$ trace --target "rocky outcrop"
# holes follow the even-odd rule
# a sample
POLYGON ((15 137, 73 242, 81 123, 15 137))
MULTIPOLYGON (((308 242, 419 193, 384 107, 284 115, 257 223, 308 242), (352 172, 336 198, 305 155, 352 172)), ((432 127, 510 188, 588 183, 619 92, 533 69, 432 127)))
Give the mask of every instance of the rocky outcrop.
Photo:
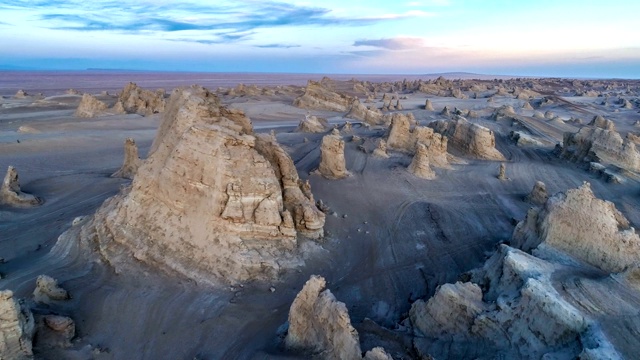
POLYGON ((428 126, 432 128, 437 132, 448 137, 450 145, 456 148, 466 154, 478 158, 488 160, 505 160, 504 156, 495 148, 495 137, 493 131, 482 126, 469 122, 463 118, 459 118, 454 120, 440 120, 430 123, 428 126))
POLYGON ((536 181, 530 193, 525 200, 530 203, 538 206, 543 205, 547 202, 549 196, 547 192, 546 185, 541 181, 536 181))
POLYGON ((62 348, 67 348, 71 346, 71 341, 75 336, 76 329, 74 321, 69 317, 57 315, 36 315, 36 333, 34 339, 34 341, 39 349, 62 348))
POLYGON ((141 88, 134 83, 131 82, 126 85, 120 94, 114 108, 115 112, 120 112, 144 115, 145 116, 151 115, 157 113, 163 112, 165 108, 164 90, 160 89, 155 92, 141 88))
POLYGON ((374 149, 373 154, 373 156, 380 158, 388 158, 389 156, 387 152, 387 144, 385 140, 381 138, 378 142, 376 149, 374 149))
POLYGON ((506 180, 508 179, 506 175, 506 165, 503 163, 501 163, 499 167, 499 169, 497 177, 500 180, 506 180))
POLYGON ((345 304, 337 301, 329 289, 325 290, 326 283, 323 277, 311 276, 293 302, 289 312, 289 326, 285 341, 286 348, 315 353, 322 353, 322 359, 358 359, 362 358, 357 331, 352 326, 345 304))
POLYGON ((85 92, 82 97, 82 98, 73 116, 84 118, 92 118, 104 112, 107 108, 107 104, 99 100, 94 96, 85 92))
POLYGON ((32 340, 35 329, 35 322, 32 314, 29 308, 23 302, 18 300, 13 297, 13 292, 9 290, 0 291, 0 358, 5 359, 31 359, 33 355, 32 346, 32 340))
POLYGON ((425 104, 425 110, 430 111, 434 111, 433 105, 430 99, 426 99, 425 104))
POLYGON ((448 140, 446 137, 434 132, 432 128, 420 126, 411 127, 411 120, 409 116, 404 114, 393 114, 387 140, 387 146, 392 149, 408 153, 416 153, 419 142, 426 147, 428 153, 429 161, 433 166, 440 167, 448 167, 447 152, 448 140))
POLYGON ((130 187, 104 203, 92 218, 81 229, 80 240, 88 249, 97 249, 101 258, 117 271, 136 271, 138 262, 170 274, 176 274, 206 284, 274 279, 286 270, 299 266, 302 262, 297 250, 297 233, 314 239, 323 236, 324 215, 303 192, 293 161, 271 135, 254 135, 250 121, 242 112, 225 108, 214 94, 203 88, 196 86, 174 90, 148 157, 140 167, 130 187))
POLYGON ((115 177, 129 179, 133 179, 138 169, 142 162, 138 155, 138 149, 136 145, 135 140, 131 138, 126 138, 124 144, 124 161, 122 167, 117 171, 110 177, 115 177))
POLYGON ((346 163, 344 153, 345 144, 338 130, 334 129, 331 134, 325 135, 322 140, 321 149, 321 161, 318 170, 321 175, 329 179, 341 179, 349 176, 349 173, 346 168, 346 163))
POLYGON ((589 126, 592 126, 606 130, 612 131, 616 131, 615 125, 611 120, 605 119, 602 115, 598 115, 593 118, 591 122, 588 123, 589 126))
POLYGON ((57 280, 49 276, 45 275, 39 275, 36 281, 36 287, 33 293, 34 301, 44 303, 48 303, 51 301, 58 301, 65 300, 69 299, 69 295, 67 291, 58 285, 57 280))
POLYGON ((428 179, 433 179, 436 177, 435 173, 431 168, 429 162, 429 156, 427 147, 423 143, 418 143, 415 154, 407 170, 419 178, 428 179))
POLYGON ((358 120, 363 121, 371 125, 379 125, 383 123, 383 116, 382 112, 377 109, 370 109, 359 101, 360 100, 356 99, 351 103, 351 109, 345 117, 358 120))
POLYGON ((293 105, 300 108, 312 110, 326 110, 340 112, 345 112, 349 110, 354 99, 353 97, 337 93, 327 88, 320 82, 309 80, 305 89, 305 93, 294 100, 293 105))
POLYGON ((321 133, 326 131, 329 125, 326 119, 317 117, 313 115, 309 114, 305 115, 305 119, 301 121, 295 131, 297 132, 314 133, 321 133))
POLYGON ((640 263, 640 237, 630 225, 628 220, 618 211, 613 203, 596 198, 593 193, 589 184, 585 182, 581 187, 569 190, 565 193, 559 193, 550 198, 542 208, 534 208, 530 209, 525 219, 517 225, 514 231, 512 244, 525 250, 533 249, 543 243, 608 272, 614 273, 621 272, 640 263))
POLYGON ((613 164, 621 168, 631 171, 640 172, 640 155, 636 149, 635 143, 627 138, 623 139, 617 132, 596 127, 587 126, 582 128, 577 133, 565 132, 563 139, 563 145, 560 154, 560 156, 571 161, 603 162, 613 164))
POLYGON ((513 107, 508 105, 505 105, 495 110, 491 117, 491 119, 498 121, 501 120, 512 120, 516 119, 517 116, 513 107))
POLYGON ((0 204, 18 207, 28 207, 40 205, 44 202, 42 199, 33 195, 22 192, 20 187, 17 170, 13 166, 9 166, 0 189, 0 204))

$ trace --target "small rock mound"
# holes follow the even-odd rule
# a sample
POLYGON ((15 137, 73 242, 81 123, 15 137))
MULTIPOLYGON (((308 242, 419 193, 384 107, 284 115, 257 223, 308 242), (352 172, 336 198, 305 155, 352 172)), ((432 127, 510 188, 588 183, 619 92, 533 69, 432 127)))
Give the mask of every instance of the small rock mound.
POLYGON ((165 108, 164 90, 160 89, 155 92, 141 88, 134 83, 131 82, 125 86, 118 98, 118 100, 114 106, 114 110, 118 112, 125 113, 138 114, 146 116, 158 113, 163 112, 165 108))
POLYGON ((495 110, 491 117, 491 119, 498 121, 499 120, 512 120, 516 119, 516 115, 517 116, 513 107, 509 105, 505 105, 495 110))
POLYGON ((131 138, 126 138, 124 144, 124 161, 122 167, 117 171, 110 176, 113 177, 129 179, 133 179, 139 167, 142 162, 138 155, 138 149, 136 145, 135 140, 131 138))
POLYGON ((459 118, 454 120, 440 120, 430 123, 428 126, 434 129, 436 132, 448 137, 451 144, 458 149, 468 155, 482 159, 489 160, 505 160, 504 156, 495 148, 495 139, 494 132, 487 128, 470 122, 463 118, 459 118))
POLYGON ((58 301, 65 300, 69 299, 69 295, 67 291, 58 285, 57 280, 49 276, 45 275, 39 275, 36 281, 36 287, 33 293, 34 301, 44 303, 48 303, 51 301, 58 301))
POLYGON ((432 103, 430 99, 426 99, 425 104, 425 110, 430 111, 434 111, 434 108, 432 103))
POLYGON ((542 243, 565 252, 605 271, 614 273, 621 272, 640 263, 640 237, 630 225, 628 220, 618 211, 613 203, 596 198, 591 190, 590 184, 585 182, 581 187, 569 190, 565 193, 559 193, 550 198, 542 208, 533 208, 529 210, 526 218, 516 226, 513 236, 513 244, 525 250, 533 249, 542 243))
POLYGON ((334 129, 331 134, 325 135, 322 140, 321 149, 321 161, 318 170, 321 175, 329 179, 341 179, 349 176, 349 173, 346 168, 346 163, 344 153, 345 144, 338 130, 334 129))
POLYGON ((5 359, 14 359, 18 360, 25 359, 32 359, 33 354, 32 345, 32 340, 35 329, 35 323, 34 318, 29 308, 21 301, 16 300, 13 296, 13 292, 9 290, 4 290, 0 292, 0 358, 5 359))
POLYGON ((591 122, 588 123, 589 126, 592 126, 606 130, 612 131, 616 131, 615 124, 610 120, 606 119, 600 115, 598 115, 593 118, 591 122))
POLYGON ((376 149, 374 149, 373 154, 375 157, 384 158, 389 158, 389 156, 387 152, 387 144, 385 140, 381 138, 378 142, 376 149))
POLYGON ((525 200, 530 203, 536 205, 541 205, 545 204, 549 197, 547 192, 546 185, 541 181, 536 181, 530 193, 525 200))
POLYGON ((424 144, 418 142, 416 152, 413 158, 411 163, 408 168, 408 171, 420 178, 427 179, 433 179, 436 177, 435 173, 431 168, 429 162, 429 156, 427 148, 424 144))
POLYGON ((107 108, 107 104, 99 100, 93 95, 86 93, 83 95, 79 105, 74 114, 74 116, 84 118, 92 118, 104 112, 107 108))
POLYGON ((313 115, 305 114, 305 119, 301 121, 295 131, 297 132, 314 133, 321 133, 326 131, 329 125, 326 119, 317 117, 313 115))
POLYGON ((353 97, 337 93, 327 88, 320 82, 309 80, 305 89, 305 93, 294 100, 293 105, 300 108, 312 110, 326 110, 340 112, 345 112, 349 110, 354 99, 353 97))
POLYGON ((40 205, 44 202, 42 198, 37 197, 33 195, 22 192, 19 183, 17 170, 13 166, 9 166, 0 189, 0 204, 3 204, 18 207, 28 207, 40 205))

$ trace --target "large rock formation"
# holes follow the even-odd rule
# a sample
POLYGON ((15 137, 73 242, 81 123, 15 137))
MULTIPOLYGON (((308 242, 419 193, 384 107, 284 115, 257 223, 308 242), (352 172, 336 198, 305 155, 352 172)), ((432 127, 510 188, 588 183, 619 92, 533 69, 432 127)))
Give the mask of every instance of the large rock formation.
POLYGON ((416 152, 407 170, 419 178, 428 179, 433 179, 436 177, 435 173, 431 168, 429 162, 429 155, 427 147, 423 143, 418 143, 417 146, 416 152))
POLYGON ((164 90, 160 89, 155 92, 138 87, 137 84, 131 82, 126 85, 120 94, 116 103, 114 106, 114 110, 121 112, 134 113, 147 116, 164 111, 165 107, 164 90))
POLYGON ((534 208, 530 209, 525 220, 519 223, 514 230, 513 241, 514 245, 525 250, 532 249, 542 243, 567 253, 574 257, 608 272, 621 272, 632 266, 640 265, 640 238, 624 216, 618 211, 613 203, 597 199, 594 195, 589 184, 585 182, 581 187, 569 190, 565 193, 559 193, 550 198, 542 208, 534 208))
POLYGON ((0 189, 0 204, 3 204, 18 207, 27 207, 39 205, 43 203, 42 199, 33 195, 22 192, 20 187, 17 170, 13 166, 9 166, 0 189))
POLYGON ((318 170, 321 175, 329 179, 341 179, 349 176, 349 173, 346 168, 346 163, 344 153, 345 144, 338 130, 334 129, 331 134, 325 135, 322 140, 321 149, 321 161, 318 170))
POLYGON ((382 112, 377 109, 369 109, 356 98, 351 105, 351 109, 345 117, 363 121, 371 125, 379 125, 383 123, 383 116, 382 112))
POLYGON ((107 104, 99 100, 94 96, 85 92, 82 97, 82 98, 73 116, 84 118, 92 118, 104 112, 107 108, 107 104))
POLYGON ((31 359, 33 355, 32 346, 32 340, 35 329, 35 324, 33 316, 29 308, 21 301, 16 300, 13 296, 13 292, 9 290, 4 290, 0 292, 0 358, 5 359, 13 359, 17 360, 24 359, 31 359))
POLYGON ((311 276, 293 302, 289 312, 289 326, 285 341, 287 348, 322 354, 323 359, 358 359, 362 357, 357 331, 352 326, 345 304, 337 301, 331 291, 325 288, 326 284, 324 278, 317 276, 311 276))
MULTIPOLYGON (((325 279, 316 275, 312 275, 295 298, 290 308, 288 320, 289 327, 284 342, 286 347, 292 350, 301 351, 318 358, 330 360, 356 360, 363 359, 359 341, 359 334, 353 327, 345 304, 338 301, 329 289, 325 289, 326 285, 325 279)), ((381 347, 377 347, 365 353, 364 360, 392 360, 391 356, 381 347)))
POLYGON ((309 80, 305 89, 305 93, 294 100, 293 105, 300 108, 315 110, 326 110, 340 112, 345 112, 349 110, 354 99, 353 97, 337 93, 327 88, 320 82, 309 80))
POLYGON ((302 264, 297 252, 296 233, 315 238, 323 236, 324 215, 303 191, 292 160, 270 135, 254 135, 250 120, 239 111, 223 107, 216 96, 202 87, 174 89, 147 160, 141 165, 130 187, 104 203, 91 220, 81 227, 81 240, 86 246, 98 250, 101 257, 118 271, 129 269, 137 262, 208 284, 275 278, 284 270, 293 268, 302 264))
POLYGON ((434 132, 431 128, 420 126, 411 127, 411 120, 408 115, 396 113, 392 115, 387 142, 387 146, 392 149, 409 153, 416 153, 419 143, 423 144, 426 148, 430 163, 438 167, 448 167, 447 152, 448 138, 434 132))
POLYGON ((495 148, 495 137, 493 131, 487 128, 470 122, 463 118, 459 118, 454 120, 440 120, 432 122, 428 126, 432 128, 437 132, 448 137, 451 145, 468 155, 478 158, 488 160, 505 160, 504 156, 495 148))
POLYGON ((122 167, 110 176, 120 178, 133 179, 138 169, 142 162, 138 155, 138 149, 136 145, 135 140, 131 138, 126 138, 124 144, 124 161, 122 167))
MULTIPOLYGON (((562 150, 560 156, 571 161, 605 162, 610 163, 627 170, 640 172, 640 154, 636 149, 635 143, 627 138, 623 139, 620 134, 613 130, 606 130, 599 127, 593 127, 587 126, 582 128, 576 133, 572 133, 568 132, 564 133, 562 150)), ((608 127, 605 123, 603 126, 608 127)))
POLYGON ((314 133, 321 133, 326 131, 329 125, 326 119, 317 117, 306 113, 304 120, 301 120, 298 126, 295 131, 297 132, 314 133))

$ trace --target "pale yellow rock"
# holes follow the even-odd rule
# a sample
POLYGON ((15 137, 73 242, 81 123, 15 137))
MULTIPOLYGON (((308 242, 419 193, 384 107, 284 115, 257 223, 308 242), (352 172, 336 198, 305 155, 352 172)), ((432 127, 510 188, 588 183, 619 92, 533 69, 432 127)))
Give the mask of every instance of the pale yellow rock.
POLYGON ((387 152, 387 144, 385 140, 381 138, 378 142, 376 149, 374 149, 373 154, 373 156, 380 158, 388 158, 389 156, 387 152))
POLYGON ((107 104, 99 100, 94 96, 90 94, 86 93, 83 95, 79 105, 74 114, 74 116, 84 118, 92 118, 104 112, 107 108, 107 104))
POLYGON ((435 173, 431 168, 429 162, 429 156, 428 151, 425 145, 421 143, 418 143, 416 152, 408 168, 409 172, 418 177, 424 179, 433 179, 436 177, 435 173))
POLYGON ((425 110, 430 111, 434 111, 433 105, 430 99, 426 99, 425 104, 425 110))
POLYGON ((411 129, 411 119, 408 115, 402 114, 393 114, 387 140, 387 146, 392 149, 413 154, 417 151, 417 144, 420 143, 426 146, 430 162, 433 166, 446 168, 449 167, 447 156, 448 139, 446 137, 436 133, 430 127, 416 126, 411 129))
POLYGON ((363 359, 366 360, 393 360, 393 357, 386 352, 383 347, 376 347, 372 349, 368 351, 367 351, 363 359))
POLYGON ((138 149, 136 145, 135 140, 131 138, 126 138, 124 144, 124 161, 122 167, 117 171, 110 177, 116 177, 129 179, 133 179, 139 167, 142 162, 138 155, 138 149))
POLYGON ((146 116, 164 111, 165 105, 164 90, 160 89, 155 92, 138 87, 137 84, 131 82, 125 86, 118 98, 116 105, 118 108, 114 110, 123 110, 127 113, 135 113, 146 116))
POLYGON ((1 187, 0 188, 0 204, 10 205, 16 207, 29 207, 42 204, 44 201, 40 198, 33 195, 22 192, 20 187, 18 174, 16 169, 12 166, 9 166, 1 187))
POLYGON ((326 131, 328 126, 326 119, 321 118, 308 114, 304 117, 306 118, 300 122, 296 130, 297 132, 316 133, 321 133, 326 131))
POLYGON ((4 290, 0 292, 0 358, 13 360, 32 359, 33 354, 32 347, 32 340, 35 329, 35 322, 31 312, 22 301, 16 300, 13 296, 13 292, 9 290, 4 290))
POLYGON ((313 110, 326 110, 340 112, 346 112, 349 110, 354 99, 353 97, 337 93, 327 88, 321 83, 309 80, 305 89, 305 93, 301 96, 295 99, 293 105, 301 108, 313 110))
POLYGON ((540 181, 536 181, 530 193, 527 197, 526 200, 531 203, 535 205, 544 205, 549 197, 546 187, 544 183, 540 181))
POLYGON ((350 175, 346 168, 346 163, 344 153, 344 149, 345 143, 336 128, 332 133, 324 136, 322 140, 321 149, 321 161, 318 170, 321 175, 329 179, 339 179, 347 177, 350 175))
POLYGON ((354 99, 351 105, 351 108, 349 112, 345 117, 362 121, 367 123, 371 125, 379 125, 383 123, 383 114, 377 109, 369 109, 357 99, 354 99))
POLYGON ((504 156, 495 148, 495 137, 493 131, 485 127, 470 122, 463 118, 459 118, 454 120, 440 120, 430 123, 429 126, 439 133, 449 138, 449 145, 453 146, 471 156, 482 159, 491 160, 505 160, 504 156))
POLYGON ((589 161, 600 161, 613 164, 624 169, 637 172, 640 172, 640 154, 637 150, 634 142, 627 138, 623 139, 620 134, 613 130, 607 130, 597 127, 584 126, 576 133, 572 133, 568 132, 564 133, 562 150, 560 156, 576 162, 589 161))
POLYGON ((65 300, 69 299, 69 295, 67 291, 58 285, 57 280, 49 276, 45 275, 39 275, 36 281, 36 287, 33 293, 34 301, 44 303, 48 303, 51 301, 58 301, 65 300))

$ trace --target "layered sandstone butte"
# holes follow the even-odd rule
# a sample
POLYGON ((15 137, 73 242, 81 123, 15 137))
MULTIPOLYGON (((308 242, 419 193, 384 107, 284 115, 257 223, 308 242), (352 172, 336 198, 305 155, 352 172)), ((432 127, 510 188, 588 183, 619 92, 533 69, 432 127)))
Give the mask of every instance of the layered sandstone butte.
POLYGON ((90 94, 86 93, 83 95, 79 105, 74 114, 74 116, 84 118, 92 118, 104 112, 107 108, 107 104, 99 100, 94 96, 90 94))
POLYGON ((33 316, 28 307, 21 301, 19 301, 13 297, 13 292, 9 290, 4 290, 0 292, 0 358, 5 359, 13 359, 17 360, 24 359, 31 359, 33 355, 32 346, 32 339, 35 329, 35 324, 33 316))
POLYGON ((371 125, 379 125, 383 123, 383 116, 382 112, 377 109, 369 109, 356 98, 351 105, 351 109, 345 117, 353 119, 360 120, 367 123, 371 125))
MULTIPOLYGON (((284 341, 287 348, 291 350, 301 351, 316 356, 321 359, 334 360, 356 360, 363 359, 359 341, 359 334, 353 327, 345 304, 338 301, 329 289, 325 289, 326 283, 324 278, 313 274, 295 298, 290 308, 288 320, 289 325, 287 334, 284 341)), ((365 354, 364 359, 369 360, 393 360, 382 347, 376 347, 365 354)))
POLYGON ((429 162, 429 155, 427 147, 423 143, 418 143, 417 146, 416 152, 407 170, 419 178, 426 179, 433 179, 436 177, 435 173, 431 168, 429 162))
POLYGON ((307 114, 304 120, 301 120, 296 130, 297 132, 314 133, 321 133, 326 131, 329 124, 328 124, 327 120, 323 118, 319 118, 313 115, 307 114))
POLYGON ((0 188, 0 204, 4 204, 17 207, 29 207, 39 205, 43 203, 42 199, 33 195, 22 192, 20 186, 17 170, 13 166, 9 166, 1 187, 0 188))
POLYGON ((124 159, 122 167, 110 176, 120 178, 133 179, 138 169, 142 162, 138 155, 138 149, 136 145, 135 140, 131 138, 126 138, 124 144, 124 159))
MULTIPOLYGON (((610 163, 627 170, 640 172, 640 154, 637 150, 635 144, 628 138, 623 139, 619 133, 613 130, 608 130, 598 127, 585 126, 576 133, 572 133, 568 132, 564 133, 562 150, 560 156, 569 160, 578 162, 587 161, 603 162, 610 163)), ((605 124, 600 124, 606 127, 610 127, 605 124)))
POLYGON ((630 267, 640 265, 640 238, 628 221, 616 208, 613 203, 596 198, 593 193, 589 184, 585 182, 582 186, 555 195, 548 200, 542 208, 534 208, 530 209, 525 220, 519 223, 514 231, 513 244, 526 250, 536 247, 542 243, 565 252, 574 257, 586 262, 607 272, 621 272, 630 267))
POLYGON ((305 93, 299 97, 295 99, 293 105, 297 107, 312 110, 326 110, 340 112, 348 112, 354 99, 353 97, 337 93, 327 88, 320 82, 309 80, 305 89, 305 93))
POLYGON ((130 187, 118 195, 106 201, 93 217, 81 230, 81 239, 89 246, 98 250, 102 258, 118 271, 129 269, 136 261, 169 273, 175 273, 206 284, 276 278, 281 271, 299 266, 301 262, 296 250, 298 233, 313 238, 322 237, 325 217, 305 191, 290 157, 270 135, 254 135, 250 121, 241 111, 224 108, 214 94, 201 87, 174 89, 147 160, 140 166, 130 187))
POLYGON ((450 145, 456 148, 466 154, 480 159, 491 160, 505 160, 504 156, 495 148, 495 137, 493 131, 485 127, 470 122, 463 118, 459 118, 454 120, 440 120, 430 123, 429 127, 433 128, 436 132, 448 137, 450 145))
POLYGON ((346 168, 346 164, 344 152, 345 143, 337 129, 334 129, 331 134, 325 135, 322 140, 321 149, 321 161, 318 170, 321 175, 329 179, 341 179, 349 176, 349 173, 346 168))
POLYGON ((120 94, 114 108, 117 111, 147 116, 164 111, 165 107, 164 90, 160 89, 154 92, 152 91, 140 88, 137 84, 129 82, 120 94))
POLYGON ((411 120, 408 115, 396 113, 392 115, 387 142, 387 146, 392 149, 409 153, 416 153, 419 143, 423 144, 426 148, 430 163, 438 167, 448 167, 447 152, 448 138, 434 132, 431 128, 420 126, 411 127, 411 120))

